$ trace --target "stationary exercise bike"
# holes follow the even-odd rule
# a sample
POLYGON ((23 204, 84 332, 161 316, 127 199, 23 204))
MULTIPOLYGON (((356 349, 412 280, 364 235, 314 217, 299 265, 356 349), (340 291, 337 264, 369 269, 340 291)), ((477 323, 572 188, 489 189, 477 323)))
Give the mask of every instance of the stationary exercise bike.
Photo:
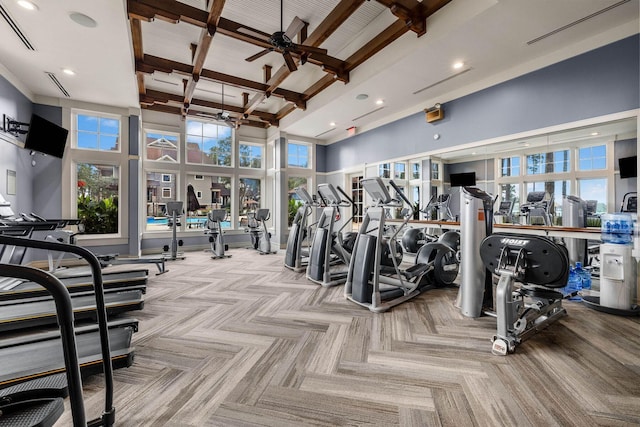
POLYGON ((210 248, 212 254, 210 258, 215 259, 231 257, 231 255, 225 255, 225 251, 228 250, 228 246, 224 242, 223 234, 221 225, 222 221, 225 221, 227 217, 227 211, 224 209, 214 209, 209 212, 207 219, 205 234, 209 235, 210 248))
POLYGON ((266 222, 270 217, 270 211, 266 208, 262 208, 247 214, 247 227, 245 231, 250 233, 251 247, 262 254, 272 254, 277 252, 271 250, 271 245, 270 240, 271 234, 268 232, 266 222))
POLYGON ((177 239, 177 228, 179 219, 184 212, 183 209, 183 201, 173 201, 166 204, 167 212, 172 230, 172 235, 171 246, 167 245, 164 246, 162 255, 165 260, 171 260, 184 259, 186 258, 183 252, 178 252, 178 246, 183 246, 183 241, 177 239))
POLYGON ((569 273, 569 260, 566 248, 545 237, 530 235, 502 234, 493 234, 485 237, 480 246, 480 255, 487 270, 498 276, 495 300, 497 323, 497 332, 493 339, 492 353, 500 355, 514 352, 518 344, 566 315, 566 311, 562 306, 563 293, 554 290, 566 286, 569 273), (514 286, 517 281, 521 284, 518 289, 514 286))

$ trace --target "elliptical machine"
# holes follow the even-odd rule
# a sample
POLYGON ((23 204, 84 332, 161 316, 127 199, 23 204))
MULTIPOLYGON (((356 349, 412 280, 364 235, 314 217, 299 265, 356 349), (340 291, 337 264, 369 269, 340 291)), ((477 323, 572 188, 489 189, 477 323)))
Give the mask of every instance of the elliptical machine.
POLYGON ((348 265, 351 257, 351 250, 355 236, 351 233, 343 234, 343 230, 351 224, 352 218, 347 219, 338 230, 334 231, 335 222, 339 217, 341 208, 350 208, 353 203, 341 189, 337 187, 340 192, 348 200, 344 200, 333 185, 325 183, 318 186, 318 193, 326 206, 321 212, 311 244, 306 275, 309 280, 326 287, 335 286, 344 283, 347 278, 347 268, 335 268, 340 264, 348 265))
POLYGON ((227 258, 232 256, 230 255, 225 255, 225 251, 228 250, 228 246, 224 242, 223 233, 221 223, 223 221, 227 218, 227 211, 224 209, 214 209, 209 212, 207 219, 205 234, 209 234, 210 249, 212 254, 211 259, 227 258))
POLYGON ((293 190, 303 202, 303 205, 298 208, 289 231, 284 262, 284 266, 294 271, 299 272, 306 270, 309 260, 310 245, 309 243, 313 234, 312 229, 313 225, 308 225, 308 219, 311 215, 314 207, 320 206, 307 191, 304 187, 297 187, 293 190))
POLYGON ((261 255, 268 254, 273 254, 277 252, 271 250, 271 245, 270 240, 271 234, 268 232, 266 222, 270 217, 270 211, 266 208, 261 208, 253 212, 249 212, 247 215, 247 227, 244 232, 250 232, 251 248, 257 250, 261 255))
POLYGON ((454 249, 441 242, 430 242, 423 246, 416 256, 415 263, 407 268, 401 268, 402 259, 397 256, 397 238, 412 216, 411 203, 393 181, 388 181, 401 200, 392 198, 380 177, 361 180, 362 186, 374 201, 373 205, 368 207, 357 235, 350 261, 344 296, 351 301, 365 307, 374 312, 383 312, 418 295, 432 286, 440 285, 432 279, 443 276, 442 267, 453 267, 457 276, 457 262, 454 249), (388 215, 388 210, 403 207, 403 201, 409 208, 403 209, 404 222, 389 236, 384 236, 385 222, 388 215))

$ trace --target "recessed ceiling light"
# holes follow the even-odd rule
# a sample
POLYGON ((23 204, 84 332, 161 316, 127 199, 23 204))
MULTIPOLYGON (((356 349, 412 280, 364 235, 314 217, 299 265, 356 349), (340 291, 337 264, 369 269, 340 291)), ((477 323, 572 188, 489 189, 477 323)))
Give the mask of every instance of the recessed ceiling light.
POLYGON ((593 132, 592 131, 591 136, 598 136, 599 134, 599 132, 593 132))
POLYGON ((70 12, 69 15, 70 19, 82 26, 89 28, 93 28, 97 26, 97 22, 92 18, 86 15, 79 12, 70 12))
POLYGON ((39 9, 38 8, 37 5, 27 0, 18 0, 17 3, 17 4, 23 8, 31 11, 35 11, 39 9))
POLYGON ((364 100, 368 99, 368 95, 366 94, 359 94, 354 97, 358 100, 364 100))
POLYGON ((461 61, 458 61, 453 64, 453 68, 456 69, 461 69, 464 65, 465 64, 461 61))
POLYGON ((385 102, 381 99, 378 99, 376 102, 377 105, 381 105, 385 102))
POLYGON ((334 122, 330 122, 330 126, 335 127, 336 125, 336 123, 334 122))
POLYGON ((72 76, 76 74, 73 70, 68 68, 64 68, 63 70, 62 68, 63 73, 67 74, 68 75, 72 76))

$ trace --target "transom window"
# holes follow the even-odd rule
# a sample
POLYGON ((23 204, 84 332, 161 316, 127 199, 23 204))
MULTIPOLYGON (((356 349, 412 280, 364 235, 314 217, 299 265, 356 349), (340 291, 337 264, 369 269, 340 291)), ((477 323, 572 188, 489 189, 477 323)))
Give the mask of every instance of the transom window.
POLYGON ((510 157, 508 158, 501 158, 501 176, 520 176, 520 157, 510 157))
POLYGON ((309 144, 300 143, 288 142, 287 147, 287 163, 289 167, 310 168, 310 148, 309 144))
POLYGON ((147 160, 162 162, 177 163, 178 161, 178 153, 179 137, 175 134, 171 134, 152 132, 145 132, 145 140, 146 156, 147 160))
POLYGON ((120 118, 106 115, 86 114, 79 113, 74 115, 76 135, 75 136, 76 147, 79 149, 116 152, 120 152, 120 118))
POLYGON ((527 173, 531 175, 538 174, 568 172, 570 169, 569 154, 569 150, 563 150, 559 151, 526 155, 527 173))
POLYGON ((264 147, 261 145, 242 142, 239 145, 239 167, 262 169, 263 165, 264 147))
POLYGON ((578 170, 584 171, 593 170, 601 170, 606 169, 606 145, 598 145, 600 146, 585 147, 578 149, 578 170))

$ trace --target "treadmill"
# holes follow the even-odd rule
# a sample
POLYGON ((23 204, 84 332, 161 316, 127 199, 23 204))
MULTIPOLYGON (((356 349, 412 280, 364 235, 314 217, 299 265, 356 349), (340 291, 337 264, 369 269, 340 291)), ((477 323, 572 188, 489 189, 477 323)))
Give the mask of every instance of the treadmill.
MULTIPOLYGON (((114 289, 126 288, 131 287, 145 292, 149 273, 147 269, 137 269, 127 271, 107 273, 102 273, 105 292, 109 292, 114 289)), ((0 277, 0 300, 12 298, 23 298, 30 295, 37 296, 46 294, 42 287, 34 283, 20 279, 0 277)), ((33 222, 0 220, 0 234, 32 238, 33 231, 47 231, 54 230, 60 223, 55 221, 45 221, 33 222)), ((52 273, 61 279, 71 293, 93 290, 93 281, 90 271, 83 267, 59 270, 52 273)), ((0 262, 12 264, 22 264, 27 248, 23 247, 15 247, 11 245, 4 245, 0 250, 0 262)))
MULTIPOLYGON (((28 334, 16 334, 8 338, 0 339, 0 389, 30 380, 64 372, 64 361, 62 349, 60 332, 56 329, 28 334)), ((119 319, 108 322, 112 367, 115 369, 132 366, 134 354, 131 344, 133 333, 138 330, 138 321, 134 319, 119 319)), ((76 342, 81 372, 84 377, 103 372, 98 324, 75 326, 76 342)))
MULTIPOLYGON (((46 325, 56 324, 57 320, 54 302, 52 296, 43 296, 18 299, 11 299, 7 301, 0 301, 0 332, 46 325)), ((142 290, 124 290, 122 291, 105 293, 106 312, 109 317, 130 311, 142 310, 144 304, 142 290)), ((70 294, 75 321, 89 318, 96 319, 96 308, 95 295, 93 291, 88 291, 70 294)))
MULTIPOLYGON (((75 337, 80 369, 85 375, 106 371, 110 374, 111 368, 129 367, 133 362, 133 350, 131 343, 133 333, 137 331, 138 321, 134 319, 119 319, 106 322, 107 311, 103 292, 101 270, 99 262, 91 252, 82 247, 56 242, 33 240, 27 238, 4 235, 0 233, 0 245, 7 245, 73 253, 86 259, 91 266, 96 292, 92 293, 95 304, 94 310, 99 324, 79 324, 75 329, 75 337), (101 333, 99 325, 107 323, 107 330, 101 333), (111 363, 104 365, 102 361, 110 358, 111 363), (110 352, 105 349, 106 343, 110 352)), ((58 330, 38 330, 28 329, 1 332, 0 337, 0 388, 11 386, 32 379, 47 376, 65 371, 65 360, 61 344, 67 342, 58 330)), ((30 268, 16 265, 0 264, 0 275, 10 276, 20 268, 30 268)), ((47 275, 47 273, 31 268, 36 274, 47 275)))

